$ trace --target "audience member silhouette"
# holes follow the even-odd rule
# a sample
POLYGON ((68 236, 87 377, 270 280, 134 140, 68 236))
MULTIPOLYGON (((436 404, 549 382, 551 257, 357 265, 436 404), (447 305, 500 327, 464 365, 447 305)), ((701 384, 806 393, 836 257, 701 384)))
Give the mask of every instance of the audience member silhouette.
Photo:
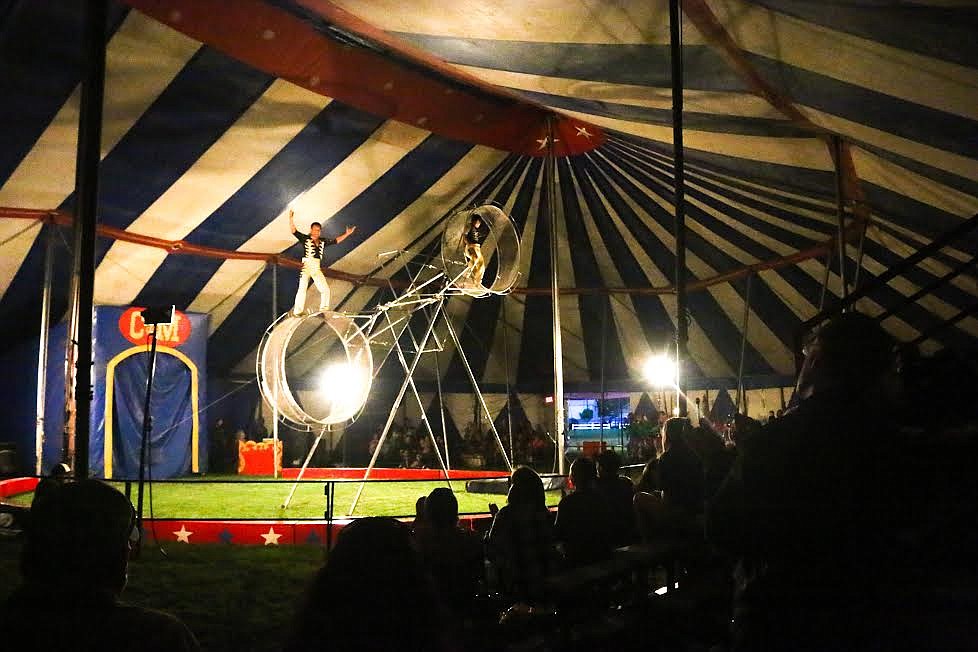
POLYGON ((574 491, 562 498, 559 504, 555 525, 555 538, 562 545, 565 563, 569 567, 576 567, 604 560, 609 557, 613 546, 613 536, 612 527, 604 497, 597 491, 597 477, 595 464, 590 458, 580 457, 571 464, 570 476, 574 491))
POLYGON ((544 599, 544 581, 555 569, 555 559, 552 517, 546 506, 545 494, 541 478, 532 468, 521 466, 513 471, 506 504, 495 516, 488 538, 488 556, 498 579, 500 592, 508 599, 516 601, 532 602, 544 599))
POLYGON ((611 526, 612 541, 617 546, 629 545, 637 540, 637 530, 633 508, 633 501, 635 493, 635 486, 629 478, 619 475, 621 460, 617 453, 607 449, 597 457, 597 488, 604 500, 604 507, 607 511, 611 526))
POLYGON ((655 479, 659 490, 651 492, 639 492, 635 497, 635 510, 638 527, 644 541, 651 542, 663 537, 694 536, 699 530, 696 519, 702 512, 703 502, 703 468, 699 459, 686 442, 686 434, 690 429, 690 421, 686 418, 674 417, 665 422, 662 433, 663 452, 655 466, 655 479))
POLYGON ((31 508, 21 560, 22 585, 12 594, 0 611, 0 636, 9 649, 98 651, 134 649, 175 652, 199 649, 196 639, 186 626, 171 615, 122 603, 118 600, 127 583, 128 561, 132 544, 138 540, 134 511, 128 499, 118 491, 96 480, 65 482, 47 480, 38 485, 31 508))
POLYGON ((292 652, 311 650, 351 651, 402 650, 418 651, 451 649, 452 637, 430 582, 421 570, 410 543, 410 531, 407 525, 387 516, 356 519, 341 531, 324 567, 317 573, 299 609, 285 650, 292 652))
POLYGON ((415 530, 414 543, 422 569, 430 576, 441 600, 454 614, 462 616, 470 613, 484 575, 483 552, 480 541, 474 533, 460 529, 458 525, 458 502, 452 490, 445 487, 438 487, 430 493, 424 503, 424 527, 415 530))
POLYGON ((739 457, 725 483, 711 503, 707 520, 709 538, 739 556, 734 603, 733 650, 892 650, 894 624, 882 604, 901 555, 896 526, 899 522, 906 468, 890 459, 895 425, 888 419, 899 388, 892 340, 874 319, 850 312, 821 326, 808 347, 796 390, 797 406, 738 444, 739 457))

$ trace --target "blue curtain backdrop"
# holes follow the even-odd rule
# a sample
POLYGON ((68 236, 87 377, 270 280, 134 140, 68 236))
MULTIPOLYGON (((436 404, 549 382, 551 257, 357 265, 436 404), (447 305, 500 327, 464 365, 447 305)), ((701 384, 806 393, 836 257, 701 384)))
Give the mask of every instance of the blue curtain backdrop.
MULTIPOLYGON (((192 409, 191 402, 191 371, 182 361, 168 354, 158 353, 150 409, 153 424, 148 458, 154 478, 166 478, 188 474, 191 468, 192 409)), ((138 478, 139 449, 142 433, 146 385, 150 353, 136 354, 120 362, 115 369, 113 407, 113 419, 114 425, 113 448, 114 478, 138 478)))

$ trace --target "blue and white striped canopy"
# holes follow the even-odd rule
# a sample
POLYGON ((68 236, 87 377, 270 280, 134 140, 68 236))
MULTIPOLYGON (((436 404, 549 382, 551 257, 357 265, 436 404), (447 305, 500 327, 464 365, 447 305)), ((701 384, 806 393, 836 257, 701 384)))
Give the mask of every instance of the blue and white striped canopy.
MULTIPOLYGON (((490 386, 511 382, 525 391, 546 390, 552 381, 549 234, 541 153, 556 147, 558 261, 565 372, 570 388, 634 387, 644 361, 675 338, 673 173, 667 1, 504 0, 439 3, 416 0, 243 0, 239 2, 141 0, 110 4, 102 151, 95 299, 99 304, 167 304, 210 315, 209 371, 220 376, 252 373, 255 349, 268 322, 292 303, 296 270, 279 266, 274 298, 272 265, 259 254, 301 256, 288 227, 288 205, 295 204, 299 229, 318 219, 329 236, 355 224, 357 233, 325 253, 337 309, 357 312, 391 296, 380 280, 404 277, 410 256, 385 265, 379 254, 396 249, 433 252, 446 214, 477 201, 494 201, 513 217, 522 235, 521 279, 508 298, 453 299, 448 308, 478 378, 490 386), (547 143, 545 115, 558 115, 557 142, 547 143)), ((843 137, 846 193, 852 221, 868 219, 858 281, 862 284, 978 211, 978 15, 967 3, 793 0, 700 0, 683 2, 685 116, 691 376, 705 383, 737 375, 747 307, 744 374, 779 385, 793 372, 792 338, 799 324, 819 311, 827 252, 836 229, 836 174, 830 135, 843 137)), ((47 1, 0 1, 0 317, 9 345, 37 334, 47 231, 55 242, 55 318, 65 313, 71 237, 53 216, 73 210, 80 89, 82 0, 47 1)), ((973 269, 882 322, 895 337, 908 341, 975 303, 978 290, 973 269)), ((978 236, 971 234, 859 302, 859 309, 876 316, 978 252, 978 236)), ((970 315, 924 341, 924 348, 976 351, 978 320, 970 315)), ((450 384, 465 373, 450 347, 439 368, 450 384)), ((836 260, 828 276, 829 299, 841 292, 836 260)), ((856 273, 856 237, 848 249, 849 279, 856 273)))

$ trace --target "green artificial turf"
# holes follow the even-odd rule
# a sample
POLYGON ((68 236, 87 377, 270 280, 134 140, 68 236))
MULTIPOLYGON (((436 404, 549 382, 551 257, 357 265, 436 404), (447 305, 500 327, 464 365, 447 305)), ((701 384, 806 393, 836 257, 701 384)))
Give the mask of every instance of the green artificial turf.
MULTIPOLYGON (((250 481, 234 476, 208 476, 184 482, 161 482, 152 484, 152 513, 155 518, 204 519, 253 518, 276 519, 305 518, 323 518, 325 510, 324 481, 300 483, 288 509, 281 507, 293 484, 257 479, 250 481), (210 483, 211 480, 231 480, 223 483, 210 483)), ((414 516, 417 497, 430 493, 433 488, 447 486, 446 481, 367 482, 353 516, 414 516)), ((461 513, 486 513, 490 503, 505 504, 505 495, 470 494, 465 491, 465 480, 452 481, 461 513)), ((360 482, 338 481, 335 485, 334 518, 346 517, 360 482)), ((20 494, 10 501, 29 506, 33 494, 20 494)), ((556 505, 560 498, 560 491, 548 492, 548 504, 556 505)), ((147 492, 144 505, 144 514, 149 516, 150 500, 147 492)), ((131 498, 136 502, 135 487, 131 498)), ((122 490, 123 483, 114 484, 122 490)))
MULTIPOLYGON (((128 585, 123 597, 126 602, 169 612, 183 620, 199 639, 203 650, 244 652, 281 649, 297 604, 316 570, 323 565, 324 550, 317 546, 290 546, 274 547, 215 545, 167 546, 165 558, 156 547, 145 547, 141 557, 130 564, 128 585)), ((17 567, 20 544, 13 541, 0 541, 0 605, 20 582, 17 567)))

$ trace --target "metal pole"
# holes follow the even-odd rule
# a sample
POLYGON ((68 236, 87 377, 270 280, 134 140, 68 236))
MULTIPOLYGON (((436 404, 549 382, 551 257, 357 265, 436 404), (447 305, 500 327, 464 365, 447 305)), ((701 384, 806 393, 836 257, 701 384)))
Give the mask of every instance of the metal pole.
POLYGON ((77 203, 74 227, 73 278, 72 312, 75 325, 76 357, 74 390, 75 416, 74 453, 74 474, 76 478, 86 478, 89 473, 90 416, 92 393, 93 306, 95 270, 95 247, 98 201, 98 170, 100 155, 105 68, 107 0, 91 0, 84 4, 84 77, 82 82, 76 167, 76 191, 77 203))
MULTIPOLYGON (((280 474, 280 468, 281 466, 278 454, 279 446, 279 415, 277 407, 278 401, 279 384, 275 382, 273 413, 273 425, 272 429, 273 439, 273 476, 277 479, 280 474)), ((272 283, 272 322, 276 321, 278 317, 278 269, 277 260, 271 261, 272 283)))
POLYGON ((684 158, 683 135, 683 75, 681 13, 679 0, 669 0, 670 30, 670 51, 672 86, 672 122, 673 129, 675 229, 676 262, 675 279, 677 310, 676 349, 676 388, 680 416, 684 417, 688 414, 686 397, 684 391, 684 367, 688 354, 687 347, 688 341, 686 271, 686 251, 684 158))
POLYGON ((608 309, 607 305, 602 312, 601 358, 600 367, 600 381, 601 393, 598 405, 598 409, 600 421, 600 433, 601 451, 604 447, 604 421, 603 406, 605 402, 605 395, 606 391, 605 382, 606 350, 606 343, 607 335, 606 331, 607 325, 607 315, 608 309))
POLYGON ((863 222, 858 245, 856 263, 856 267, 852 284, 853 289, 858 287, 864 253, 864 249, 866 234, 869 224, 868 216, 867 219, 863 222))
POLYGON ((842 139, 837 135, 833 135, 833 146, 835 163, 836 198, 838 226, 838 245, 839 271, 841 282, 841 296, 843 312, 848 310, 847 304, 849 292, 846 267, 847 259, 845 231, 845 200, 844 173, 842 164, 843 150, 842 139))
MULTIPOLYGON (((428 433, 449 487, 452 488, 448 471, 434 435, 431 425, 421 398, 413 379, 413 366, 410 371, 399 340, 394 340, 394 346, 399 360, 406 374, 413 394, 418 404, 421 417, 428 433)), ((416 356, 421 356, 424 352, 424 346, 420 346, 416 352, 416 356)), ((385 312, 385 315, 390 322, 389 314, 385 312)), ((427 338, 424 342, 426 346, 427 338)))
POLYGON ((157 341, 156 330, 159 325, 153 325, 151 333, 147 325, 147 333, 151 340, 150 358, 148 367, 146 393, 145 398, 138 474, 137 503, 136 511, 137 515, 137 529, 142 532, 144 485, 148 451, 150 444, 152 429, 151 398, 154 379, 157 351, 157 341))
POLYGON ((450 319, 446 316, 445 322, 449 333, 452 338, 464 367, 469 377, 478 400, 487 418, 505 462, 508 471, 512 472, 513 468, 494 423, 490 411, 489 411, 475 377, 464 353, 459 339, 450 319))
POLYGON ((293 483, 289 493, 281 506, 283 509, 289 506, 296 490, 312 458, 329 426, 324 426, 315 440, 308 453, 300 470, 293 483))
POLYGON ((556 183, 556 158, 554 146, 554 115, 548 117, 547 155, 545 162, 544 181, 546 185, 546 192, 550 233, 551 296, 552 301, 554 374, 554 418, 560 475, 566 474, 566 461, 564 453, 566 446, 566 436, 564 422, 564 389, 561 329, 558 260, 559 253, 558 246, 556 183))
POLYGON ((365 483, 373 469, 379 456, 387 435, 395 419, 397 410, 407 390, 411 376, 422 356, 421 351, 426 345, 445 304, 443 296, 439 301, 433 315, 429 327, 413 360, 409 371, 399 390, 387 419, 380 438, 352 502, 348 515, 352 515, 361 496, 365 483))
POLYGON ((510 375, 508 337, 507 329, 508 325, 506 318, 506 294, 500 297, 501 305, 504 346, 504 366, 506 385, 506 398, 507 422, 509 434, 510 456, 511 461, 515 461, 513 432, 512 427, 511 400, 510 375))
POLYGON ((820 296, 819 307, 818 309, 820 313, 824 310, 825 303, 828 287, 829 278, 833 255, 831 248, 827 251, 824 266, 825 264, 825 268, 820 296))
POLYGON ((54 229, 58 228, 55 224, 42 226, 46 239, 45 243, 44 276, 42 296, 37 374, 35 437, 35 473, 41 476, 43 468, 43 445, 45 437, 45 412, 48 358, 48 347, 50 320, 53 263, 54 229))
POLYGON ((744 309, 742 325, 742 332, 740 356, 738 372, 738 382, 737 409, 739 412, 743 401, 744 413, 746 413, 746 400, 743 379, 743 373, 750 312, 750 300, 753 274, 749 274, 746 279, 746 287, 744 309))
POLYGON ((436 382, 440 417, 441 421, 444 449, 444 459, 447 470, 450 470, 450 461, 447 434, 447 428, 441 383, 440 372, 440 365, 438 353, 440 349, 440 344, 435 351, 436 382))

